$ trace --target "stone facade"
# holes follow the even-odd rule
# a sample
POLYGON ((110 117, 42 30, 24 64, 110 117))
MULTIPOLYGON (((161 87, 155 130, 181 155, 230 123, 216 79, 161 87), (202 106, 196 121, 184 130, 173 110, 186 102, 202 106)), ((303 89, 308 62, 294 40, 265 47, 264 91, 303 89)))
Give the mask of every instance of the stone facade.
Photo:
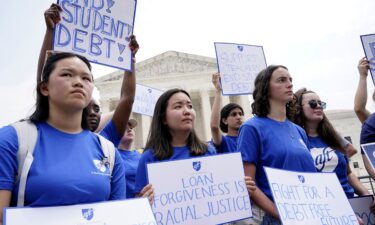
MULTIPOLYGON (((210 129, 210 121, 211 107, 214 97, 214 88, 211 82, 211 75, 217 71, 216 59, 212 58, 173 51, 169 51, 162 54, 143 61, 136 64, 136 69, 137 83, 162 90, 167 90, 171 88, 181 88, 186 90, 190 93, 194 107, 196 111, 196 129, 197 133, 202 140, 211 140, 210 129)), ((98 79, 94 82, 100 93, 101 108, 104 113, 114 109, 119 99, 123 72, 117 71, 98 79)), ((138 125, 136 129, 136 135, 135 148, 143 147, 147 138, 151 119, 150 117, 133 113, 132 117, 138 121, 138 125)), ((235 102, 244 107, 245 115, 250 116, 250 104, 247 96, 223 96, 222 103, 224 105, 230 102, 235 102)))
MULTIPOLYGON (((217 71, 216 59, 202 56, 172 51, 169 51, 136 64, 136 69, 137 83, 162 90, 166 90, 172 88, 182 88, 188 91, 191 95, 194 107, 197 115, 196 120, 196 130, 199 136, 204 140, 211 140, 210 127, 210 122, 211 106, 213 102, 214 88, 211 82, 211 75, 217 71)), ((95 83, 100 92, 101 106, 103 113, 114 110, 120 96, 120 91, 123 73, 122 71, 117 71, 100 78, 95 81, 95 83)), ((359 142, 359 136, 361 125, 359 121, 352 110, 329 110, 325 113, 335 127, 343 136, 350 137, 355 147, 360 151, 359 142)), ((131 116, 137 120, 135 148, 139 148, 143 147, 147 139, 151 118, 147 116, 133 113, 131 116)), ((244 108, 246 119, 252 116, 251 115, 249 96, 244 95, 240 96, 223 96, 222 101, 222 105, 232 102, 238 103, 244 108)), ((354 170, 357 175, 366 175, 360 153, 351 158, 351 165, 357 167, 354 170)))

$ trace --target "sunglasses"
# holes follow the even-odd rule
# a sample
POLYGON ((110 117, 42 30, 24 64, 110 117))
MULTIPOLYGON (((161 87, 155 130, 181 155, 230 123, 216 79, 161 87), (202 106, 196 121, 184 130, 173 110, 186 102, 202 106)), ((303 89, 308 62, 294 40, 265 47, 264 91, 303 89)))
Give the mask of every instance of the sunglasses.
POLYGON ((322 109, 325 109, 326 107, 326 102, 325 102, 318 100, 319 101, 315 100, 311 100, 308 102, 309 106, 313 109, 316 109, 318 107, 318 103, 322 109))

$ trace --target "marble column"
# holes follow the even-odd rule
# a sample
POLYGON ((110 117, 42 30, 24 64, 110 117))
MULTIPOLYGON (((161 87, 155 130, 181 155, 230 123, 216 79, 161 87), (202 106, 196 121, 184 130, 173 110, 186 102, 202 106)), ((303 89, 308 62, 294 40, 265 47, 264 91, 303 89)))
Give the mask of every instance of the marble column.
POLYGON ((203 90, 198 94, 200 95, 201 107, 201 112, 204 132, 203 133, 205 137, 204 138, 205 141, 207 141, 211 139, 210 125, 211 111, 210 101, 210 97, 208 93, 208 90, 203 90))

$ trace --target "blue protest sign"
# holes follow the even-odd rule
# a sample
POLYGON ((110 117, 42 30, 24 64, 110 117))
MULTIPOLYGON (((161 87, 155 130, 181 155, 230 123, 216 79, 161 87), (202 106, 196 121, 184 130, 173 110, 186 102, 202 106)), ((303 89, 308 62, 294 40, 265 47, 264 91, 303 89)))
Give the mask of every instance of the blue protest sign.
POLYGON ((251 217, 252 215, 250 199, 246 187, 244 179, 244 172, 240 153, 231 153, 205 157, 196 157, 189 159, 147 164, 148 176, 149 183, 152 184, 155 193, 152 208, 156 221, 159 225, 166 224, 202 225, 213 224, 219 224, 251 217))
POLYGON ((253 91, 254 82, 255 78, 259 72, 263 69, 267 67, 265 58, 262 46, 228 43, 222 43, 214 42, 215 46, 218 69, 220 73, 222 90, 223 95, 240 95, 251 94, 253 91))
POLYGON ((123 0, 119 1, 109 0, 60 0, 58 3, 63 9, 61 22, 55 28, 55 33, 53 43, 53 48, 58 51, 73 52, 84 56, 92 62, 125 70, 132 70, 131 65, 131 52, 128 46, 129 42, 129 36, 133 33, 136 4, 136 0, 123 0))
POLYGON ((375 142, 373 143, 362 144, 361 147, 365 153, 366 156, 370 162, 373 168, 375 169, 375 142))
POLYGON ((350 205, 347 198, 335 173, 311 173, 288 171, 274 168, 264 167, 273 197, 273 199, 278 211, 283 225, 320 225, 345 224, 358 225, 357 218, 350 205))
POLYGON ((366 57, 369 61, 370 66, 370 70, 371 76, 374 84, 375 86, 375 77, 374 79, 375 73, 375 34, 370 34, 366 35, 360 35, 362 44, 366 57))
POLYGON ((370 207, 372 204, 374 200, 374 197, 372 195, 368 195, 366 196, 355 197, 350 199, 349 200, 349 201, 356 215, 360 218, 361 218, 364 223, 364 225, 371 225, 375 224, 375 215, 370 211, 370 207))
POLYGON ((153 116, 155 105, 158 99, 163 92, 163 91, 150 87, 139 84, 137 84, 136 87, 135 99, 133 104, 132 111, 133 112, 149 116, 153 116))

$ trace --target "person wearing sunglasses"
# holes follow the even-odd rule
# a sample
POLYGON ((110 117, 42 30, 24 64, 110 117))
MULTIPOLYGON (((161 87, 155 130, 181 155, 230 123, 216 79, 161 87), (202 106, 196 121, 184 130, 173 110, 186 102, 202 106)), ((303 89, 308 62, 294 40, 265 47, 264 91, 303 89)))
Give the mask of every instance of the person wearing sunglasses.
POLYGON ((335 172, 347 197, 350 198, 354 197, 354 193, 361 196, 370 194, 368 190, 362 185, 354 173, 352 173, 344 146, 342 146, 340 137, 326 116, 324 110, 326 107, 326 103, 320 100, 320 97, 315 92, 302 88, 295 93, 296 99, 294 106, 294 112, 293 121, 297 124, 304 128, 308 136, 310 152, 314 160, 315 166, 318 172, 335 172))
POLYGON ((251 200, 260 208, 266 212, 262 219, 261 224, 265 225, 272 224, 281 224, 279 216, 274 203, 270 187, 265 173, 264 166, 280 169, 302 172, 316 172, 312 158, 307 147, 307 137, 304 130, 289 120, 290 114, 289 104, 294 100, 292 79, 287 68, 280 65, 271 65, 259 73, 255 79, 253 95, 254 101, 251 106, 254 117, 248 120, 240 127, 237 148, 241 153, 244 165, 245 175, 254 178, 258 187, 251 196, 251 200))

